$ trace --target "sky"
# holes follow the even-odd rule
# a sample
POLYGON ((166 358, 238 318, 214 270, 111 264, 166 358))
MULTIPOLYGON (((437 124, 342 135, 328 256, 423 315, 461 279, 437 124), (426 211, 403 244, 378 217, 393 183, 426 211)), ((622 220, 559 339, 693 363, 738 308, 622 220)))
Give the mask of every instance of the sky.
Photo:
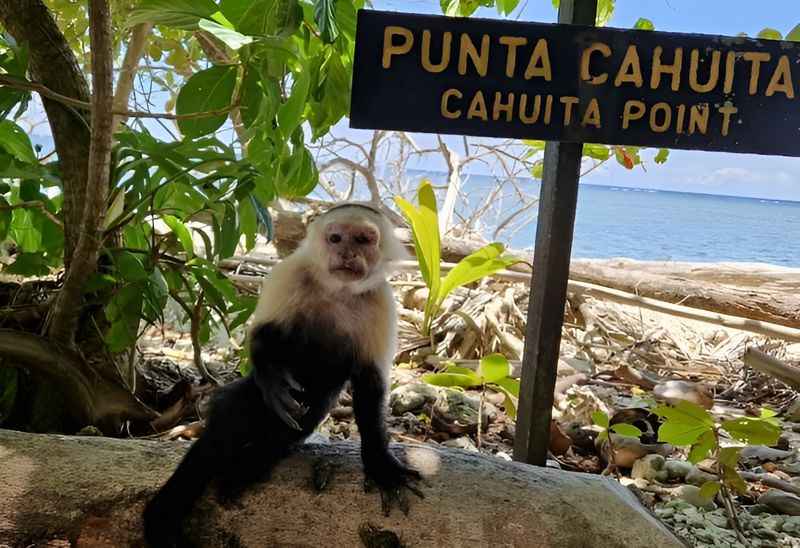
MULTIPOLYGON (((666 165, 657 165, 650 161, 655 152, 644 151, 647 170, 639 168, 629 171, 612 161, 582 178, 584 183, 610 185, 800 201, 800 158, 775 157, 743 154, 673 150, 666 165)), ((630 29, 640 17, 646 17, 654 23, 656 30, 662 31, 733 35, 744 32, 753 37, 765 27, 774 28, 785 34, 800 22, 800 0, 771 0, 759 2, 740 0, 617 0, 615 13, 608 26, 630 29)), ((555 22, 557 14, 550 0, 521 0, 519 7, 510 17, 522 21, 555 22)), ((374 0, 375 8, 396 11, 441 14, 438 0, 374 0)), ((490 18, 500 18, 494 9, 481 8, 475 15, 490 18)), ((442 170, 443 166, 430 159, 431 164, 418 167, 442 170)), ((340 124, 339 129, 362 135, 358 131, 346 129, 346 124, 340 124)), ((417 136, 418 142, 425 143, 429 137, 417 136)))

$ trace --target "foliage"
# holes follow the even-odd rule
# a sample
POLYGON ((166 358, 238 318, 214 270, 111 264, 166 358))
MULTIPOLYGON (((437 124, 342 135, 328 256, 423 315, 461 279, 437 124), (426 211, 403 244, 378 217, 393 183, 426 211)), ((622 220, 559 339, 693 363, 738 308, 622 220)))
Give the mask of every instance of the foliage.
POLYGON ((430 335, 432 323, 446 297, 456 288, 479 280, 520 261, 521 259, 503 254, 504 246, 499 243, 492 243, 463 258, 443 279, 440 274, 441 247, 436 199, 431 182, 423 179, 418 190, 418 200, 419 206, 415 206, 401 197, 395 197, 395 202, 411 226, 416 253, 422 276, 429 290, 426 303, 422 330, 424 335, 430 335))
POLYGON ((600 428, 600 432, 598 435, 598 439, 602 440, 609 439, 609 432, 612 432, 621 436, 628 437, 638 438, 642 435, 642 431, 640 429, 633 425, 625 423, 616 423, 610 426, 610 420, 607 414, 601 411, 595 411, 592 415, 592 419, 595 425, 600 428))
POLYGON ((777 443, 781 430, 775 411, 763 409, 759 417, 743 417, 716 422, 711 414, 703 408, 691 402, 681 401, 674 406, 659 406, 653 409, 653 413, 664 419, 658 431, 659 441, 670 443, 674 445, 690 447, 689 459, 692 463, 696 463, 710 456, 714 459, 720 481, 711 481, 702 486, 701 493, 711 500, 719 490, 744 492, 745 485, 737 470, 738 461, 742 446, 722 446, 721 441, 725 435, 745 445, 764 445, 771 446, 777 443))
POLYGON ((480 388, 484 389, 488 386, 506 395, 504 406, 508 415, 512 418, 516 417, 517 404, 519 396, 520 384, 519 380, 510 377, 511 369, 507 360, 502 354, 491 354, 481 359, 477 371, 451 364, 445 366, 443 372, 424 374, 421 380, 434 386, 469 388, 480 388))

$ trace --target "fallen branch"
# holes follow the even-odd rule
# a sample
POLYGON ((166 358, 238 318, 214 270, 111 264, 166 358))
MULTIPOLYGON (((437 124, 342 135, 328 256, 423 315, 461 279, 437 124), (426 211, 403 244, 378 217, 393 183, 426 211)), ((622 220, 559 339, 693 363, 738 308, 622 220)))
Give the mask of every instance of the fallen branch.
MULTIPOLYGON (((413 499, 408 517, 397 511, 384 518, 377 493, 364 493, 358 444, 339 443, 307 446, 276 469, 269 484, 255 486, 235 508, 223 508, 209 495, 201 501, 186 528, 193 545, 208 547, 239 546, 379 546, 543 546, 561 548, 586 545, 607 546, 680 548, 684 546, 620 484, 602 477, 535 467, 480 455, 419 445, 392 446, 396 453, 405 453, 405 458, 428 478, 424 500, 413 499), (310 480, 320 458, 332 465, 333 474, 323 492, 312 489, 310 480), (377 544, 372 528, 382 530, 383 542, 377 544)), ((169 476, 188 445, 178 443, 30 434, 0 430, 0 545, 23 546, 143 546, 141 514, 143 504, 169 476)))
POLYGON ((752 368, 775 378, 796 390, 800 390, 800 368, 785 363, 761 351, 754 348, 748 348, 743 356, 743 360, 744 364, 752 368))

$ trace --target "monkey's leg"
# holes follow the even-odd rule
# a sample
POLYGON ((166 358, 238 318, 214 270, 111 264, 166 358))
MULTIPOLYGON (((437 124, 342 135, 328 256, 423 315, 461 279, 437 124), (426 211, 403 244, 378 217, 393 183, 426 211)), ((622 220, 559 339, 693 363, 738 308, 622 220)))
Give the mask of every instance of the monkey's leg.
POLYGON ((409 508, 406 489, 423 499, 423 494, 413 485, 413 481, 421 479, 420 474, 401 463, 388 450, 388 434, 386 430, 384 412, 386 392, 386 382, 375 364, 360 369, 352 379, 353 390, 354 412, 361 439, 361 454, 367 480, 373 482, 381 490, 382 508, 387 516, 395 503, 407 515, 409 508))

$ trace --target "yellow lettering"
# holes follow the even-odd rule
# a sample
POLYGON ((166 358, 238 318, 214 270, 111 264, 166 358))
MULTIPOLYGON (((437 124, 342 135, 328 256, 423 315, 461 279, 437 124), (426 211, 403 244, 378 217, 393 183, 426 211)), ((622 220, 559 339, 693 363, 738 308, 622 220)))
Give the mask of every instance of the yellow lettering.
POLYGON ((581 124, 584 128, 588 125, 592 125, 597 128, 601 128, 601 115, 598 101, 596 98, 592 98, 589 103, 581 121, 581 124))
POLYGON ((545 101, 545 109, 543 119, 544 125, 549 125, 551 121, 552 108, 553 104, 553 96, 548 94, 545 101))
POLYGON ((726 56, 726 61, 725 76, 723 88, 723 92, 727 94, 732 92, 734 76, 735 71, 735 67, 736 53, 732 51, 729 51, 726 56))
POLYGON ((513 115, 514 99, 514 92, 508 92, 508 99, 506 103, 502 103, 502 92, 495 92, 492 115, 492 120, 499 120, 501 113, 505 113, 505 118, 507 122, 511 121, 513 115))
POLYGON ((662 46, 657 46, 654 50, 653 56, 651 80, 650 85, 651 89, 657 89, 660 84, 662 74, 667 74, 671 76, 671 90, 678 91, 680 84, 681 70, 682 66, 683 50, 681 47, 675 48, 672 64, 665 64, 661 61, 663 50, 662 46))
POLYGON ((481 91, 477 91, 469 107, 467 114, 467 119, 479 118, 487 122, 488 118, 486 104, 483 95, 481 91))
POLYGON ((565 96, 560 98, 560 102, 565 105, 564 118, 564 125, 565 127, 570 125, 572 116, 572 107, 579 102, 578 97, 570 96, 565 96))
POLYGON ((738 108, 734 107, 730 101, 726 101, 723 106, 718 108, 718 110, 723 116, 722 126, 721 131, 722 136, 727 136, 729 132, 730 120, 732 115, 738 112, 738 108))
POLYGON ((528 39, 521 37, 503 36, 498 39, 500 44, 507 46, 506 67, 506 76, 512 78, 514 75, 516 64, 516 60, 517 48, 526 44, 528 39))
POLYGON ((709 71, 709 76, 706 84, 700 84, 698 80, 699 62, 699 49, 692 49, 690 56, 689 85, 692 90, 699 93, 705 93, 713 90, 717 85, 719 78, 719 70, 721 58, 721 52, 717 50, 712 51, 711 65, 709 71))
POLYGON ((403 55, 407 53, 411 50, 413 43, 413 35, 411 31, 405 27, 393 26, 386 26, 384 33, 383 51, 382 60, 382 65, 384 69, 390 68, 392 55, 403 55), (403 38, 402 43, 396 45, 393 43, 395 35, 403 38))
POLYGON ((450 119, 456 119, 460 117, 462 112, 460 109, 453 111, 448 108, 449 99, 454 96, 458 99, 463 98, 463 94, 458 90, 454 88, 450 88, 442 94, 441 103, 441 113, 443 117, 450 119))
POLYGON ((671 122, 672 114, 670 105, 664 102, 659 102, 654 105, 650 111, 650 118, 649 116, 650 127, 653 132, 660 133, 666 132, 671 122), (662 123, 658 123, 657 117, 660 112, 664 112, 664 119, 662 123))
POLYGON ((681 135, 684 131, 684 125, 686 108, 684 104, 680 104, 677 108, 676 132, 681 135))
POLYGON ((542 77, 547 81, 552 81, 552 72, 548 49, 548 45, 546 39, 539 39, 532 53, 524 75, 524 79, 528 80, 534 77, 542 77))
POLYGON ((442 40, 442 52, 440 61, 436 64, 432 63, 430 56, 431 34, 430 30, 424 30, 422 36, 422 56, 421 60, 423 68, 430 73, 438 73, 444 71, 449 64, 451 52, 452 32, 444 32, 442 40))
POLYGON ((795 95, 790 63, 787 55, 782 55, 774 72, 765 93, 768 98, 778 92, 783 92, 788 99, 793 99, 795 95))
POLYGON ((703 104, 693 105, 690 107, 688 131, 689 136, 693 134, 697 131, 704 135, 707 133, 710 110, 707 103, 701 103, 703 104))
POLYGON ((604 57, 610 57, 612 53, 610 47, 606 44, 601 42, 597 42, 582 51, 580 66, 580 76, 581 80, 593 85, 599 85, 605 83, 608 79, 608 73, 602 73, 598 75, 592 75, 590 71, 591 54, 598 51, 604 57))
POLYGON ((614 83, 615 87, 619 87, 623 83, 632 83, 638 88, 642 87, 643 83, 643 78, 637 49, 635 45, 630 45, 627 50, 615 79, 614 83))
POLYGON ((480 76, 486 76, 488 68, 489 56, 489 47, 490 39, 488 35, 484 34, 481 41, 481 49, 479 53, 468 34, 462 32, 460 42, 460 48, 458 66, 458 71, 460 75, 465 75, 467 71, 467 57, 469 57, 475 69, 480 76))
POLYGON ((762 52, 745 52, 742 57, 751 63, 751 71, 748 91, 750 95, 755 95, 758 90, 758 84, 760 73, 760 64, 763 62, 768 62, 772 56, 768 53, 762 52))
POLYGON ((531 114, 527 114, 527 105, 528 95, 524 93, 520 95, 519 110, 519 116, 521 121, 525 124, 532 124, 537 122, 540 114, 541 106, 541 95, 538 94, 534 96, 533 106, 533 110, 531 114))
POLYGON ((631 121, 639 120, 644 116, 646 108, 644 102, 636 100, 627 100, 623 108, 623 114, 622 129, 628 129, 631 121))

